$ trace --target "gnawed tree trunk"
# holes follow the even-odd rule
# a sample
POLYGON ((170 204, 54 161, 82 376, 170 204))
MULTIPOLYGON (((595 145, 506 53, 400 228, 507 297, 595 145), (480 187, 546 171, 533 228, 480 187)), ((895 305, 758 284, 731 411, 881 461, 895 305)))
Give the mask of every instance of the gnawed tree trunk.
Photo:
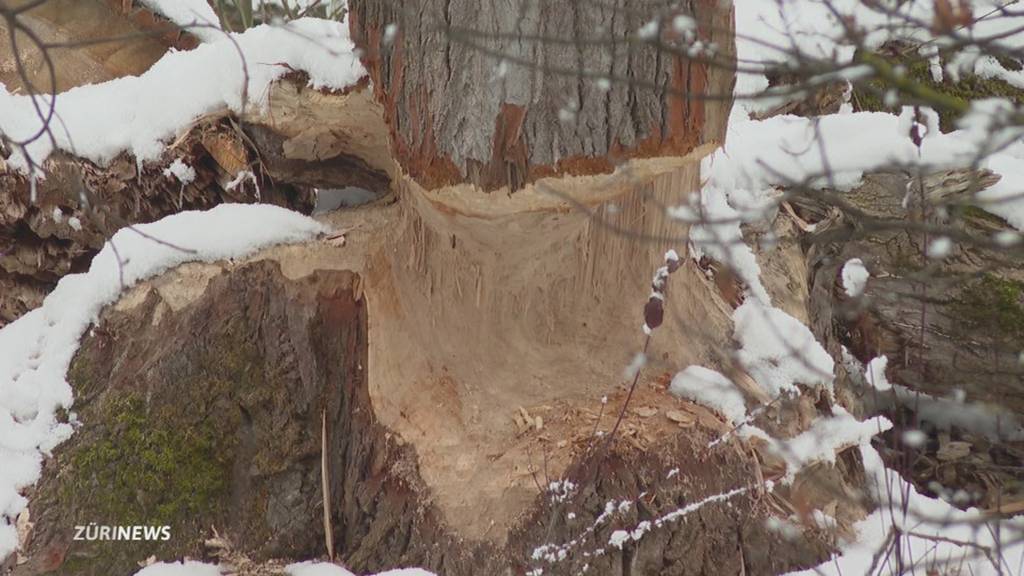
MULTIPOLYGON (((593 290, 617 276, 625 293, 641 290, 647 277, 620 272, 657 263, 644 246, 591 223, 580 213, 551 212, 560 241, 517 250, 526 262, 560 244, 570 256, 581 242, 616 263, 606 267, 555 258, 541 277, 517 274, 512 257, 486 262, 470 238, 431 240, 430 208, 399 203, 335 215, 334 226, 354 229, 344 247, 325 242, 278 248, 236 264, 188 265, 134 289, 105 315, 78 355, 70 371, 82 430, 57 449, 31 499, 36 525, 17 576, 51 571, 112 576, 131 573, 140 559, 200 556, 211 524, 251 559, 306 558, 322 553, 319 414, 327 409, 334 545, 344 563, 359 573, 415 564, 447 575, 521 573, 541 565, 550 573, 638 574, 775 573, 821 561, 829 551, 827 534, 791 541, 763 527, 774 511, 773 496, 753 490, 706 505, 620 549, 608 544, 613 530, 630 529, 712 496, 747 487, 759 464, 741 444, 729 442, 709 450, 708 443, 730 428, 706 409, 672 398, 658 383, 677 366, 661 354, 684 355, 683 363, 712 361, 728 324, 723 301, 691 262, 674 275, 669 307, 672 315, 702 327, 692 332, 668 332, 652 351, 654 368, 642 385, 611 453, 592 432, 609 429, 625 394, 617 389, 606 408, 599 402, 627 359, 638 330, 621 330, 637 314, 624 301, 593 290), (74 542, 71 527, 87 522, 120 523, 136 520, 173 526, 170 543, 74 542), (550 324, 556 305, 589 312, 584 321, 550 324), (416 284, 398 281, 449 261, 448 270, 460 275, 448 280, 428 274, 416 284), (545 545, 543 555, 565 549, 565 559, 550 565, 533 553, 545 545), (545 487, 553 480, 570 480, 576 487, 551 492, 545 487), (488 280, 457 296, 468 277, 488 280), (515 303, 506 314, 496 304, 507 298, 515 303)), ((641 189, 618 196, 625 218, 635 218, 649 201, 641 189)), ((681 185, 680 172, 666 181, 681 185)), ((500 252, 514 255, 513 243, 500 252)))
MULTIPOLYGON (((320 499, 319 409, 328 408, 334 548, 346 564, 359 571, 418 565, 447 575, 547 573, 647 574, 774 573, 819 562, 828 551, 830 535, 808 528, 811 538, 788 541, 764 529, 764 519, 779 513, 780 496, 749 487, 758 474, 779 475, 748 446, 735 442, 708 445, 730 429, 718 415, 666 393, 670 376, 693 363, 732 373, 731 306, 714 282, 690 258, 672 277, 666 297, 667 326, 655 336, 633 406, 607 452, 595 431, 609 431, 625 396, 621 372, 642 345, 643 304, 666 249, 683 249, 686 231, 664 211, 699 188, 700 162, 723 138, 729 102, 678 96, 729 94, 730 73, 625 40, 657 15, 668 26, 675 14, 666 3, 624 2, 621 7, 543 4, 512 29, 514 8, 427 2, 416 21, 396 3, 351 2, 353 27, 363 44, 381 114, 368 124, 352 120, 377 114, 363 92, 312 98, 326 122, 312 121, 298 108, 282 126, 274 117, 244 119, 250 139, 269 150, 266 170, 294 176, 301 171, 278 159, 323 162, 340 150, 347 168, 323 174, 387 183, 394 200, 327 217, 347 243, 316 242, 270 250, 246 262, 182 268, 136 289, 104 318, 75 361, 71 381, 81 402, 81 431, 57 450, 31 500, 37 521, 20 574, 37 574, 74 560, 82 574, 126 574, 149 553, 164 559, 203 552, 199 544, 214 523, 245 555, 305 559, 324 548, 320 499), (219 490, 195 506, 192 497, 134 482, 127 506, 141 517, 165 511, 176 536, 173 542, 108 553, 69 539, 68 526, 102 515, 116 521, 125 513, 87 489, 102 483, 102 472, 75 474, 99 448, 111 467, 130 469, 139 447, 108 412, 123 398, 141 399, 155 434, 173 435, 182 421, 206 439, 186 453, 219 490), (533 62, 559 67, 598 63, 615 77, 608 92, 589 80, 514 66, 494 88, 495 60, 446 36, 437 21, 456 27, 580 38, 602 26, 615 42, 614 58, 602 60, 601 51, 488 40, 533 62), (659 525, 637 543, 609 544, 613 530, 631 530, 702 499, 738 489, 746 490, 659 525), (560 479, 574 483, 564 498, 547 487, 560 479), (394 158, 379 151, 389 134, 394 158), (241 353, 238 363, 210 351, 241 353), (486 194, 506 186, 510 194, 486 194)), ((732 53, 730 2, 685 3, 701 38, 716 45, 727 60, 732 53)), ((786 303, 798 317, 807 315, 803 262, 786 254, 773 261, 775 277, 793 280, 786 303)), ((783 403, 767 411, 781 437, 802 431, 818 408, 808 396, 796 408, 783 403)), ((841 490, 858 463, 841 457, 839 467, 816 470, 841 490)), ((833 495, 808 491, 798 513, 822 506, 833 495)))

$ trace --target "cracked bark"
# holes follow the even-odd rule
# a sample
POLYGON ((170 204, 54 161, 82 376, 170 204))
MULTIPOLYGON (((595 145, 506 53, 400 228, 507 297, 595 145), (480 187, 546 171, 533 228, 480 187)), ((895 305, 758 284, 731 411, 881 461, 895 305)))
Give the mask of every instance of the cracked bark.
MULTIPOLYGON (((360 0, 350 3, 352 36, 360 47, 390 127, 395 157, 414 179, 427 189, 468 182, 488 191, 505 187, 513 191, 546 175, 610 173, 623 159, 685 154, 701 144, 724 140, 724 123, 715 120, 728 102, 700 98, 729 94, 732 72, 637 42, 637 31, 654 17, 667 22, 680 13, 697 19, 700 40, 718 45, 723 61, 734 59, 731 31, 732 4, 705 0, 690 2, 682 13, 667 0, 618 0, 612 4, 588 3, 584 9, 549 0, 537 3, 517 0, 511 6, 455 0, 430 0, 418 4, 417 9, 384 0, 360 0), (607 87, 593 75, 607 72, 615 77, 607 87)), ((665 25, 661 40, 672 43, 671 26, 665 25)))

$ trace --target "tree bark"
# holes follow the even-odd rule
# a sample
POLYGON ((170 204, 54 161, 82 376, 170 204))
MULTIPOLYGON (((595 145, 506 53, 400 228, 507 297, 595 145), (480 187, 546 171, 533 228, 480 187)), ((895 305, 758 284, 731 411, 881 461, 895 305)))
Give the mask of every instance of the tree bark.
POLYGON ((380 0, 351 1, 350 25, 390 127, 395 157, 407 173, 427 189, 467 182, 489 191, 504 187, 513 191, 541 177, 558 174, 590 174, 611 172, 623 159, 684 154, 705 143, 722 142, 731 93, 734 57, 731 2, 696 0, 680 3, 663 0, 617 0, 606 3, 583 0, 497 3, 456 0, 426 0, 412 4, 380 0), (712 63, 686 56, 687 45, 673 26, 676 18, 696 20, 696 39, 717 48, 712 63), (660 47, 638 32, 651 21, 658 22, 660 47))

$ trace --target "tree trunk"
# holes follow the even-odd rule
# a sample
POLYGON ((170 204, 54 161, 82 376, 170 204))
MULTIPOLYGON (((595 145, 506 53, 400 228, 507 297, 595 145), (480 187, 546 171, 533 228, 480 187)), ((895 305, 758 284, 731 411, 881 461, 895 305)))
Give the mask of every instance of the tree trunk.
POLYGON ((616 0, 608 3, 573 0, 516 1, 508 3, 441 0, 424 0, 414 5, 386 0, 355 0, 350 3, 352 36, 360 47, 391 132, 394 155, 405 171, 427 190, 465 182, 489 191, 507 187, 511 192, 546 175, 608 173, 627 158, 684 155, 703 143, 722 142, 730 103, 734 61, 731 2, 692 0, 682 3, 659 0, 616 0), (695 19, 695 39, 716 47, 713 63, 687 57, 681 31, 686 18, 695 19), (659 27, 660 46, 639 31, 654 20, 659 27))
MULTIPOLYGON (((903 205, 908 190, 916 194, 917 183, 901 173, 868 174, 861 186, 843 196, 848 205, 861 212, 859 217, 829 211, 826 204, 802 199, 809 219, 819 224, 804 240, 809 249, 812 302, 810 327, 834 357, 841 358, 845 352, 864 364, 883 355, 889 359, 885 371, 887 381, 904 389, 879 392, 868 386, 843 402, 849 406, 861 405, 866 414, 884 413, 897 427, 883 436, 890 448, 882 454, 924 493, 935 496, 936 479, 948 490, 962 489, 975 499, 959 503, 995 510, 1003 503, 1024 500, 1024 441, 1020 414, 1024 414, 1024 368, 1018 360, 1024 337, 1024 265, 1004 251, 984 246, 984 239, 1010 226, 997 217, 971 206, 948 206, 948 233, 983 241, 981 245, 959 240, 944 259, 925 256, 930 237, 920 232, 874 226, 867 217, 889 222, 914 221, 921 206, 903 205), (860 258, 873 274, 861 298, 849 298, 839 281, 844 264, 851 258, 860 258), (918 447, 905 447, 899 437, 904 428, 925 431, 929 439, 918 447), (970 455, 950 456, 946 448, 951 441, 970 445, 970 455)), ((939 172, 932 179, 938 182, 957 181, 947 172, 939 172)))
MULTIPOLYGON (((614 442, 603 442, 626 398, 623 369, 643 346, 643 312, 653 274, 670 248, 684 252, 687 230, 664 211, 700 187, 700 162, 722 139, 730 101, 701 98, 730 94, 730 72, 634 42, 639 30, 658 15, 664 39, 674 33, 670 4, 635 1, 601 3, 486 5, 427 1, 414 13, 394 2, 351 1, 351 25, 364 50, 377 103, 360 92, 312 97, 321 126, 303 111, 278 124, 274 97, 267 118, 245 119, 254 141, 283 153, 339 147, 358 177, 390 186, 389 200, 325 217, 335 229, 347 232, 344 247, 322 241, 268 250, 244 262, 180 269, 137 288, 102 320, 109 332, 90 335, 70 379, 83 405, 81 430, 54 453, 32 502, 54 512, 41 512, 21 575, 42 573, 71 558, 86 573, 128 573, 130 555, 94 553, 62 532, 79 520, 123 514, 80 483, 68 485, 101 446, 97 478, 107 466, 131 468, 135 453, 148 454, 111 420, 117 400, 162 391, 153 401, 157 434, 183 420, 211 440, 184 454, 221 489, 196 517, 187 498, 137 484, 129 495, 133 512, 178 511, 168 518, 179 540, 132 553, 161 555, 199 554, 211 522, 251 557, 305 559, 323 547, 324 525, 318 501, 320 408, 327 410, 334 543, 341 560, 358 572, 418 564, 446 575, 546 573, 648 574, 773 573, 816 563, 827 553, 827 535, 791 542, 763 528, 777 497, 750 487, 765 459, 738 441, 708 446, 731 428, 717 414, 666 393, 672 375, 693 363, 731 371, 731 305, 691 258, 675 271, 665 294, 666 324, 646 348, 648 362, 614 442), (486 31, 483 51, 451 35, 466 29, 486 31), (610 87, 575 73, 582 63, 611 75, 610 87), (210 355, 211 350, 237 351, 243 359, 240 371, 210 355), (169 399, 224 409, 183 415, 169 399), (528 36, 565 37, 567 30, 578 44, 530 44, 528 36), (652 530, 636 542, 611 537, 617 531, 652 530), (122 362, 109 371, 110 358, 152 358, 154 363, 122 362), (487 51, 511 52, 506 70, 487 51), (80 507, 54 504, 71 490, 80 507), (208 334, 200 344, 177 340, 193 333, 208 334), (393 159, 377 149, 390 135, 393 159), (583 42, 600 28, 604 44, 583 42), (190 383, 175 383, 177 373, 195 376, 190 383)), ((700 39, 715 43, 722 58, 732 59, 731 4, 711 0, 686 3, 700 39)), ((778 277, 803 278, 802 261, 780 257, 778 277)), ((804 421, 772 408, 765 413, 795 432, 804 421)), ((798 310, 806 305, 806 285, 796 281, 787 300, 798 310)), ((820 508, 829 493, 804 497, 820 508)), ((284 175, 302 172, 270 160, 284 175)), ((846 477, 833 469, 835 486, 846 477)))

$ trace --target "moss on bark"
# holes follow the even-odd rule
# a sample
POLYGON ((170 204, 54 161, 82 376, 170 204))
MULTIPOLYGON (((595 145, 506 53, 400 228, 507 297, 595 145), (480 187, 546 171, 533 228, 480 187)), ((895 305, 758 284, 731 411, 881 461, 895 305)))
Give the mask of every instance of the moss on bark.
MULTIPOLYGON (((929 62, 920 58, 916 53, 911 57, 884 58, 873 56, 877 61, 891 67, 894 73, 906 79, 911 84, 946 97, 958 104, 953 107, 934 106, 940 118, 940 128, 944 133, 956 129, 956 122, 962 115, 961 110, 954 109, 964 107, 972 101, 987 98, 1006 98, 1018 104, 1024 103, 1024 92, 1000 79, 986 78, 971 74, 962 75, 955 83, 946 74, 941 81, 935 81, 931 75, 929 62)), ((886 104, 886 94, 891 90, 896 90, 901 88, 882 78, 876 78, 855 86, 853 93, 853 101, 856 111, 882 111, 898 113, 900 105, 913 103, 906 94, 902 95, 896 105, 886 104)), ((924 106, 934 103, 923 102, 924 106)))

